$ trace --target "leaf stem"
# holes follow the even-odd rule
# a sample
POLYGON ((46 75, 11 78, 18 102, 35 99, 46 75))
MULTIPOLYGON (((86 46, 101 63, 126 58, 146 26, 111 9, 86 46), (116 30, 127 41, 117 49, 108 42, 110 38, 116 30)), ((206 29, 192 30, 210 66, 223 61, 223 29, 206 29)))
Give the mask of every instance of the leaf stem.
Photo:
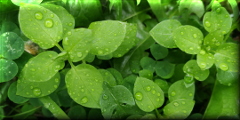
POLYGON ((148 9, 145 9, 134 14, 133 14, 126 18, 121 21, 125 21, 129 19, 142 13, 148 11, 152 9, 150 8, 146 8, 148 9))
POLYGON ((61 52, 64 51, 62 47, 57 43, 58 44, 55 44, 61 52))
POLYGON ((74 68, 75 66, 69 58, 68 61, 71 67, 74 68))
POLYGON ((157 116, 158 119, 161 119, 161 116, 156 107, 155 109, 157 116))
POLYGON ((44 96, 46 97, 37 98, 44 104, 44 107, 48 109, 53 115, 55 118, 60 119, 70 119, 62 109, 48 96, 44 96))
POLYGON ((86 61, 84 60, 81 61, 83 62, 81 63, 86 64, 86 61))

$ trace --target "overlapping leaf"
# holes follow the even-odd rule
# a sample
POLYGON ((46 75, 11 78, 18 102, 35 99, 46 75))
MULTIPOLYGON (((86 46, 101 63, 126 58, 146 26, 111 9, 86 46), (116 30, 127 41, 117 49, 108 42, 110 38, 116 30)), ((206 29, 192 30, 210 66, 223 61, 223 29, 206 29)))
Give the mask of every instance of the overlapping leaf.
POLYGON ((10 80, 18 73, 18 68, 17 64, 13 61, 12 60, 2 59, 0 57, 0 83, 9 81, 10 80))
POLYGON ((29 99, 25 98, 21 96, 16 95, 17 89, 17 82, 13 82, 8 89, 8 97, 11 101, 15 103, 20 104, 27 102, 29 99))
POLYGON ((157 61, 156 65, 155 66, 155 70, 157 75, 165 79, 171 78, 173 76, 175 67, 175 64, 173 64, 167 61, 157 61))
POLYGON ((204 5, 202 1, 200 0, 180 0, 179 7, 178 6, 179 12, 183 12, 184 9, 188 9, 189 13, 193 12, 194 13, 200 18, 201 18, 204 13, 204 5))

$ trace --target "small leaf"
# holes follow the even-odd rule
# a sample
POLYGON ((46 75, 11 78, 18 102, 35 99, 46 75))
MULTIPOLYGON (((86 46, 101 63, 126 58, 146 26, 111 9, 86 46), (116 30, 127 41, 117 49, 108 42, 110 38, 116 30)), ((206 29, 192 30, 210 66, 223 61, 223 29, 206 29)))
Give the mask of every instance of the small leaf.
POLYGON ((133 91, 135 80, 136 82, 137 75, 132 74, 124 78, 122 85, 129 89, 129 90, 133 95, 133 91))
POLYGON ((171 64, 170 62, 166 61, 157 61, 156 65, 155 66, 155 70, 157 75, 165 79, 168 79, 172 77, 174 73, 175 65, 176 64, 171 64))
POLYGON ((150 34, 157 43, 167 48, 177 48, 177 47, 173 39, 173 31, 180 26, 181 26, 181 23, 179 21, 171 19, 172 20, 165 20, 156 25, 156 26, 149 32, 150 34))
POLYGON ((194 78, 200 81, 204 81, 209 75, 209 71, 208 69, 204 70, 201 69, 198 65, 196 60, 190 60, 184 65, 183 69, 184 73, 187 73, 193 76, 194 76, 194 78))
POLYGON ((25 98, 21 96, 16 95, 17 89, 17 82, 13 82, 10 86, 8 90, 8 97, 11 101, 15 103, 20 104, 27 102, 29 99, 25 98))
POLYGON ((0 83, 9 81, 13 78, 15 77, 15 76, 18 72, 18 68, 17 64, 13 61, 12 60, 2 59, 0 57, 0 83))
POLYGON ((93 34, 93 39, 91 53, 95 55, 106 55, 113 52, 120 46, 124 39, 126 32, 126 23, 117 21, 110 20, 106 20, 104 21, 93 22, 89 25, 89 29, 91 29, 93 34))
POLYGON ((160 87, 152 81, 148 79, 140 77, 138 77, 134 85, 134 94, 136 103, 138 107, 142 110, 146 112, 150 112, 157 108, 161 107, 163 105, 164 101, 164 94, 160 87))
POLYGON ((195 91, 195 85, 193 85, 187 88, 184 83, 184 80, 180 80, 176 82, 175 82, 169 87, 168 92, 168 97, 170 102, 172 102, 176 100, 184 99, 193 100, 195 91))
POLYGON ((214 55, 215 59, 215 63, 216 67, 222 69, 223 71, 234 72, 238 72, 239 65, 238 60, 239 60, 238 53, 239 55, 238 49, 238 45, 233 43, 226 43, 219 46, 219 47, 214 55))
POLYGON ((169 86, 167 81, 166 80, 156 79, 155 78, 154 83, 155 83, 162 89, 164 93, 168 93, 169 86))
MULTIPOLYGON (((20 74, 20 75, 17 82, 17 92, 16 94, 24 97, 31 98, 37 98, 49 95, 50 94, 55 91, 58 87, 60 82, 60 74, 58 73, 57 72, 54 76, 47 81, 40 82, 36 82, 27 80, 23 74, 20 74)), ((26 69, 25 67, 23 70, 26 69)))
POLYGON ((52 51, 45 51, 47 52, 43 52, 34 57, 30 59, 24 67, 22 71, 21 72, 26 80, 34 82, 42 82, 47 81, 51 78, 60 70, 65 66, 65 62, 60 60, 56 60, 52 59, 58 55, 56 52, 52 51))
POLYGON ((172 119, 184 119, 188 117, 192 111, 194 106, 195 102, 194 100, 186 99, 178 99, 180 100, 176 100, 171 102, 164 107, 163 112, 164 110, 164 115, 168 116, 167 117, 167 118, 172 119))
POLYGON ((237 81, 239 77, 239 73, 237 72, 224 71, 219 68, 217 72, 216 77, 220 84, 227 85, 228 86, 232 86, 237 81))
POLYGON ((0 36, 0 44, 1 42, 0 46, 1 50, 0 48, 0 53, 2 57, 13 60, 18 58, 23 54, 24 50, 24 43, 22 39, 15 33, 11 32, 6 32, 1 35, 0 36))
POLYGON ((214 55, 203 50, 201 50, 197 55, 197 63, 199 67, 203 70, 211 68, 215 61, 214 55))
POLYGON ((140 4, 141 0, 137 0, 137 6, 140 4))
POLYGON ((156 61, 149 57, 143 57, 140 62, 142 68, 145 69, 149 70, 153 73, 155 70, 156 61))
POLYGON ((155 59, 156 60, 162 59, 166 57, 168 54, 168 49, 162 46, 157 44, 153 44, 150 48, 151 53, 155 59))
POLYGON ((109 69, 105 69, 107 70, 113 75, 118 85, 121 84, 122 84, 123 80, 123 78, 120 72, 113 68, 107 68, 109 69))
POLYGON ((201 31, 197 28, 189 25, 184 25, 186 26, 182 26, 178 27, 175 31, 174 29, 173 36, 173 38, 177 46, 180 49, 185 52, 189 54, 196 54, 200 52, 201 46, 203 39, 203 35, 201 31))
POLYGON ((184 9, 188 9, 189 13, 193 13, 192 12, 196 14, 200 19, 204 13, 204 5, 202 1, 200 0, 180 0, 179 7, 178 6, 180 14, 182 12, 183 12, 184 9))
POLYGON ((219 30, 215 30, 217 31, 211 32, 204 38, 204 46, 207 51, 211 52, 215 52, 217 49, 222 43, 224 37, 219 30))
POLYGON ((94 61, 95 57, 96 56, 90 53, 88 53, 86 57, 83 59, 90 63, 94 61))
POLYGON ((63 48, 68 52, 69 56, 69 57, 73 62, 77 62, 85 58, 89 52, 91 48, 92 37, 92 31, 88 29, 82 28, 76 28, 78 29, 73 29, 69 31, 65 34, 63 38, 63 48))
POLYGON ((22 6, 20 5, 24 3, 35 4, 39 4, 44 0, 11 0, 13 4, 17 5, 18 6, 22 6))
POLYGON ((140 71, 139 72, 139 77, 141 77, 146 78, 151 80, 153 77, 153 72, 149 71, 151 70, 144 69, 140 71))
POLYGON ((24 5, 20 7, 19 14, 19 24, 21 29, 24 34, 34 42, 38 44, 41 48, 46 49, 52 48, 56 44, 60 41, 63 34, 62 32, 63 32, 61 21, 58 16, 51 11, 41 6, 32 4, 24 4, 24 5), (50 17, 53 15, 55 17, 50 17))
POLYGON ((104 81, 109 82, 107 83, 111 86, 115 86, 116 85, 116 81, 112 74, 107 70, 103 69, 98 69, 98 70, 102 76, 104 81))
POLYGON ((0 27, 0 35, 6 32, 13 32, 17 34, 19 37, 21 33, 19 28, 18 27, 14 22, 8 21, 4 21, 0 24, 2 24, 0 27))
POLYGON ((99 102, 101 94, 103 89, 102 87, 103 79, 99 71, 94 67, 90 65, 86 64, 81 64, 77 66, 70 69, 66 75, 65 82, 66 80, 66 84, 68 91, 69 94, 72 99, 79 104, 85 107, 94 108, 100 108, 99 102))
POLYGON ((215 32, 213 31, 219 30, 223 35, 228 33, 231 27, 232 23, 232 21, 230 16, 226 9, 223 7, 218 7, 220 8, 215 9, 210 12, 206 12, 203 18, 203 24, 205 29, 209 32, 215 32))
POLYGON ((102 114, 103 115, 105 119, 109 119, 113 118, 118 119, 116 118, 120 119, 125 116, 129 114, 127 111, 128 107, 134 105, 135 105, 135 103, 132 95, 130 91, 125 87, 121 85, 119 85, 111 87, 107 82, 103 82, 103 90, 102 95, 100 99, 100 102, 102 114), (121 116, 117 115, 120 114, 121 114, 121 116))

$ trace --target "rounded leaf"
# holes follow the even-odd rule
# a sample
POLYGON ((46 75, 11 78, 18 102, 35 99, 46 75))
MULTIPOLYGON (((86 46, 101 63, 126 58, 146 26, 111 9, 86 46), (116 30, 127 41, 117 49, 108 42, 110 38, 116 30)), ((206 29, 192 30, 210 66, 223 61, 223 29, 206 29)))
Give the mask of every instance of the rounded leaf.
POLYGON ((232 20, 229 14, 225 8, 224 7, 220 7, 216 9, 215 9, 210 12, 205 13, 204 17, 203 18, 203 24, 205 29, 209 32, 213 32, 217 30, 218 30, 222 33, 220 34, 227 34, 230 29, 232 24, 232 20))
POLYGON ((172 77, 174 73, 175 65, 176 64, 171 64, 170 62, 166 61, 157 61, 156 65, 155 66, 155 70, 157 75, 165 79, 168 79, 172 77))
POLYGON ((19 37, 21 34, 20 29, 18 27, 14 22, 8 21, 4 21, 0 24, 2 24, 0 28, 1 30, 0 31, 0 35, 6 32, 13 32, 16 33, 19 37))
POLYGON ((20 104, 27 102, 29 99, 25 98, 21 96, 16 95, 17 89, 17 82, 13 82, 10 86, 8 90, 8 97, 11 101, 15 103, 20 104))
POLYGON ((115 51, 122 43, 124 39, 126 32, 126 23, 118 21, 110 20, 104 20, 106 21, 101 21, 93 22, 89 25, 89 29, 91 29, 93 34, 93 39, 91 53, 95 55, 106 55, 115 51))
POLYGON ((210 53, 205 51, 206 50, 201 50, 197 55, 197 63, 199 67, 203 70, 211 68, 215 61, 214 55, 210 53))
POLYGON ((47 52, 43 52, 34 57, 30 59, 24 67, 21 73, 23 73, 25 79, 29 81, 36 82, 42 82, 47 81, 51 78, 60 70, 65 66, 65 62, 60 60, 54 60, 53 58, 57 57, 58 55, 56 52, 52 51, 45 51, 47 52))
POLYGON ((167 48, 177 48, 177 47, 173 39, 173 31, 180 26, 181 26, 181 23, 179 21, 172 19, 170 20, 165 20, 159 23, 153 28, 152 29, 149 33, 157 43, 167 48))
POLYGON ((0 59, 0 83, 10 81, 11 79, 15 77, 15 76, 18 72, 18 67, 16 63, 14 61, 5 59, 0 59))
POLYGON ((209 52, 215 52, 217 49, 222 43, 224 37, 222 33, 221 35, 221 31, 217 30, 218 31, 210 32, 204 39, 204 45, 205 49, 209 52))
POLYGON ((24 50, 24 43, 22 39, 15 33, 11 32, 6 32, 1 35, 0 36, 0 44, 1 42, 0 46, 1 50, 0 48, 0 53, 2 57, 13 60, 18 58, 23 54, 24 50))
POLYGON ((186 73, 192 76, 194 76, 194 78, 200 81, 204 81, 209 75, 209 69, 203 70, 199 67, 196 60, 190 60, 186 63, 185 64, 183 68, 184 73, 186 73))
POLYGON ((148 79, 140 77, 138 77, 135 82, 134 87, 134 95, 137 106, 142 110, 146 112, 150 112, 157 108, 161 107, 163 105, 164 101, 164 94, 160 87, 152 81, 148 79))
POLYGON ((32 40, 34 42, 38 44, 41 48, 46 49, 52 48, 56 44, 60 41, 63 33, 61 21, 58 16, 51 11, 41 6, 32 4, 24 4, 24 5, 20 7, 19 14, 19 24, 21 29, 25 36, 26 36, 32 40))
POLYGON ((156 61, 149 57, 144 57, 140 60, 140 64, 143 69, 146 69, 151 71, 152 72, 156 71, 155 70, 156 61))
POLYGON ((139 77, 143 77, 151 80, 153 77, 153 72, 149 70, 145 69, 144 69, 140 71, 139 72, 139 77))
POLYGON ((174 29, 173 36, 173 38, 178 48, 185 52, 189 54, 196 54, 200 52, 201 46, 203 39, 203 35, 201 31, 197 28, 189 25, 184 25, 186 26, 182 26, 178 27, 175 31, 174 29))
POLYGON ((167 81, 166 80, 156 79, 153 81, 162 89, 164 93, 168 93, 169 86, 167 81))
POLYGON ((63 44, 63 48, 68 52, 69 56, 69 57, 73 62, 77 62, 85 58, 88 54, 91 48, 91 44, 92 40, 91 35, 92 37, 92 31, 88 29, 82 28, 76 28, 78 29, 73 29, 67 32, 68 33, 64 35, 63 44))
POLYGON ((71 107, 68 113, 69 118, 72 119, 86 119, 87 115, 86 111, 82 106, 78 105, 76 106, 71 107))
POLYGON ((219 83, 224 85, 231 86, 234 84, 236 84, 236 81, 240 80, 238 79, 239 77, 239 73, 237 72, 224 71, 220 69, 219 68, 216 75, 216 79, 220 82, 219 83))
POLYGON ((116 81, 114 77, 108 70, 102 69, 98 69, 98 70, 102 76, 104 81, 109 82, 107 83, 111 86, 115 86, 116 85, 116 81))
POLYGON ((156 60, 162 59, 166 57, 168 54, 168 49, 162 46, 157 44, 153 44, 150 48, 151 53, 155 59, 156 60))
POLYGON ((27 98, 37 98, 49 95, 50 94, 55 91, 58 87, 60 82, 60 74, 58 73, 57 72, 54 76, 47 81, 41 82, 36 82, 27 80, 23 74, 20 74, 20 75, 17 81, 17 90, 16 94, 27 98))
POLYGON ((99 71, 94 67, 90 65, 86 64, 81 64, 77 66, 70 69, 67 73, 65 79, 68 92, 70 96, 74 101, 83 106, 91 108, 100 108, 99 102, 101 94, 103 89, 102 87, 103 79, 99 71))

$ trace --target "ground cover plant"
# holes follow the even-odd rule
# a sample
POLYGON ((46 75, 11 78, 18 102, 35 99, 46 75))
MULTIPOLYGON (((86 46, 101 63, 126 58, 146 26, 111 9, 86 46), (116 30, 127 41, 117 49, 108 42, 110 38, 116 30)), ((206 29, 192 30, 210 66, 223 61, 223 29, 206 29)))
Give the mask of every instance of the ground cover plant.
POLYGON ((41 118, 60 119, 239 119, 239 55, 238 45, 239 41, 239 0, 148 0, 17 0, 0 0, 0 8, 0 91, 0 119, 37 119, 41 118))

